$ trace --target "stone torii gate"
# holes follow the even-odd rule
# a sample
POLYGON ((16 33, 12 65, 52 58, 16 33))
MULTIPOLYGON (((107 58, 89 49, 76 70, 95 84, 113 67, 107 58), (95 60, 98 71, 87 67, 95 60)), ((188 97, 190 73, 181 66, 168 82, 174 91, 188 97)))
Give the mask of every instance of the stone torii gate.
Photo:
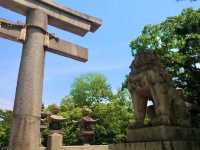
POLYGON ((47 30, 48 24, 73 33, 82 36, 89 32, 95 32, 100 27, 102 23, 100 19, 76 11, 58 4, 51 0, 0 0, 0 6, 1 6, 26 16, 26 23, 14 23, 4 19, 0 19, 0 37, 1 37, 23 43, 23 48, 17 85, 14 108, 11 134, 9 150, 38 150, 40 145, 40 123, 41 107, 43 83, 44 62, 45 54, 45 50, 67 57, 84 62, 87 61, 88 54, 87 49, 72 43, 60 39, 51 34, 47 30))

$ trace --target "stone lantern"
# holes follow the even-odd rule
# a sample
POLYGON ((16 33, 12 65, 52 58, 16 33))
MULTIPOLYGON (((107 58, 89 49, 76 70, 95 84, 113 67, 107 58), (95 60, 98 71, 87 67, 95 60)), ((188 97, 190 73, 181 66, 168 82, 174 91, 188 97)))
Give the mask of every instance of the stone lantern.
POLYGON ((61 111, 60 110, 58 107, 55 107, 55 109, 54 107, 52 111, 50 116, 49 114, 49 119, 48 120, 49 124, 49 128, 51 132, 60 132, 62 123, 64 122, 64 120, 66 119, 61 116, 57 114, 61 111))
POLYGON ((51 113, 48 118, 49 127, 50 133, 48 137, 48 149, 53 150, 57 150, 61 148, 63 141, 63 136, 61 130, 62 124, 65 120, 65 118, 64 118, 58 114, 60 111, 59 107, 55 106, 51 112, 51 113))
POLYGON ((84 144, 89 144, 92 139, 93 139, 94 135, 94 131, 92 129, 92 125, 97 121, 95 120, 90 116, 91 110, 86 108, 83 108, 83 116, 80 121, 81 133, 80 137, 84 144))

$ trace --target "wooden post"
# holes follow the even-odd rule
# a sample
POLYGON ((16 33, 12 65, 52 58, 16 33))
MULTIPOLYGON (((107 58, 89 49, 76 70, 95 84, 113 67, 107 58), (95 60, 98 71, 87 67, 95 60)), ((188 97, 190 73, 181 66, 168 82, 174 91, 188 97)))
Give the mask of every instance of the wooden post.
POLYGON ((46 31, 48 24, 47 19, 47 15, 41 11, 35 9, 30 11, 27 17, 27 24, 29 25, 27 29, 27 35, 25 43, 23 49, 20 67, 17 86, 16 93, 14 108, 12 128, 9 150, 39 150, 40 144, 40 119, 41 111, 42 91, 43 85, 44 63, 45 52, 44 49, 44 40, 45 36, 44 31, 46 31))

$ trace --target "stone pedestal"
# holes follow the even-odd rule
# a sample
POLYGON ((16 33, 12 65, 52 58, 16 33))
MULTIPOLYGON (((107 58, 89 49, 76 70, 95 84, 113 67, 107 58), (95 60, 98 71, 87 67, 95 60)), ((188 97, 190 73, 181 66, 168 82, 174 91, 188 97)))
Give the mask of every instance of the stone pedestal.
POLYGON ((161 141, 159 142, 144 142, 128 143, 118 144, 110 145, 109 150, 200 150, 200 144, 199 142, 195 142, 177 141, 161 141))
POLYGON ((127 143, 119 144, 115 144, 110 146, 110 149, 115 150, 200 150, 200 129, 192 128, 177 127, 171 126, 158 126, 154 127, 150 127, 135 129, 129 129, 127 135, 127 143))
POLYGON ((200 129, 193 128, 189 128, 170 126, 157 126, 153 127, 150 127, 134 129, 129 129, 127 133, 127 142, 143 142, 162 141, 182 141, 180 140, 187 141, 196 141, 196 140, 200 141, 200 129))
POLYGON ((63 138, 62 134, 57 133, 53 133, 49 135, 48 140, 48 150, 60 150, 62 146, 63 140, 63 138))

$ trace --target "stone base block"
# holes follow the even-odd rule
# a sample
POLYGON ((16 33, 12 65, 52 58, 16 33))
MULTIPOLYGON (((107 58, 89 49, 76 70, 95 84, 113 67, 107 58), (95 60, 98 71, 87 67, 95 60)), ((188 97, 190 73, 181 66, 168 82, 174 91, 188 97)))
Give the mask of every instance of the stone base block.
POLYGON ((60 149, 63 150, 109 150, 109 149, 108 145, 84 145, 82 146, 64 146, 60 149))
POLYGON ((40 147, 40 150, 47 150, 47 148, 45 147, 40 147))
POLYGON ((134 143, 118 144, 110 145, 109 150, 200 150, 200 142, 194 142, 178 141, 167 141, 163 142, 142 142, 134 143))
POLYGON ((129 129, 127 133, 127 142, 144 142, 161 141, 200 141, 200 129, 194 128, 175 127, 173 126, 157 126, 155 127, 149 127, 134 129, 129 129))
POLYGON ((60 150, 62 146, 63 140, 63 136, 61 134, 55 133, 53 133, 49 135, 48 138, 48 150, 60 150))

